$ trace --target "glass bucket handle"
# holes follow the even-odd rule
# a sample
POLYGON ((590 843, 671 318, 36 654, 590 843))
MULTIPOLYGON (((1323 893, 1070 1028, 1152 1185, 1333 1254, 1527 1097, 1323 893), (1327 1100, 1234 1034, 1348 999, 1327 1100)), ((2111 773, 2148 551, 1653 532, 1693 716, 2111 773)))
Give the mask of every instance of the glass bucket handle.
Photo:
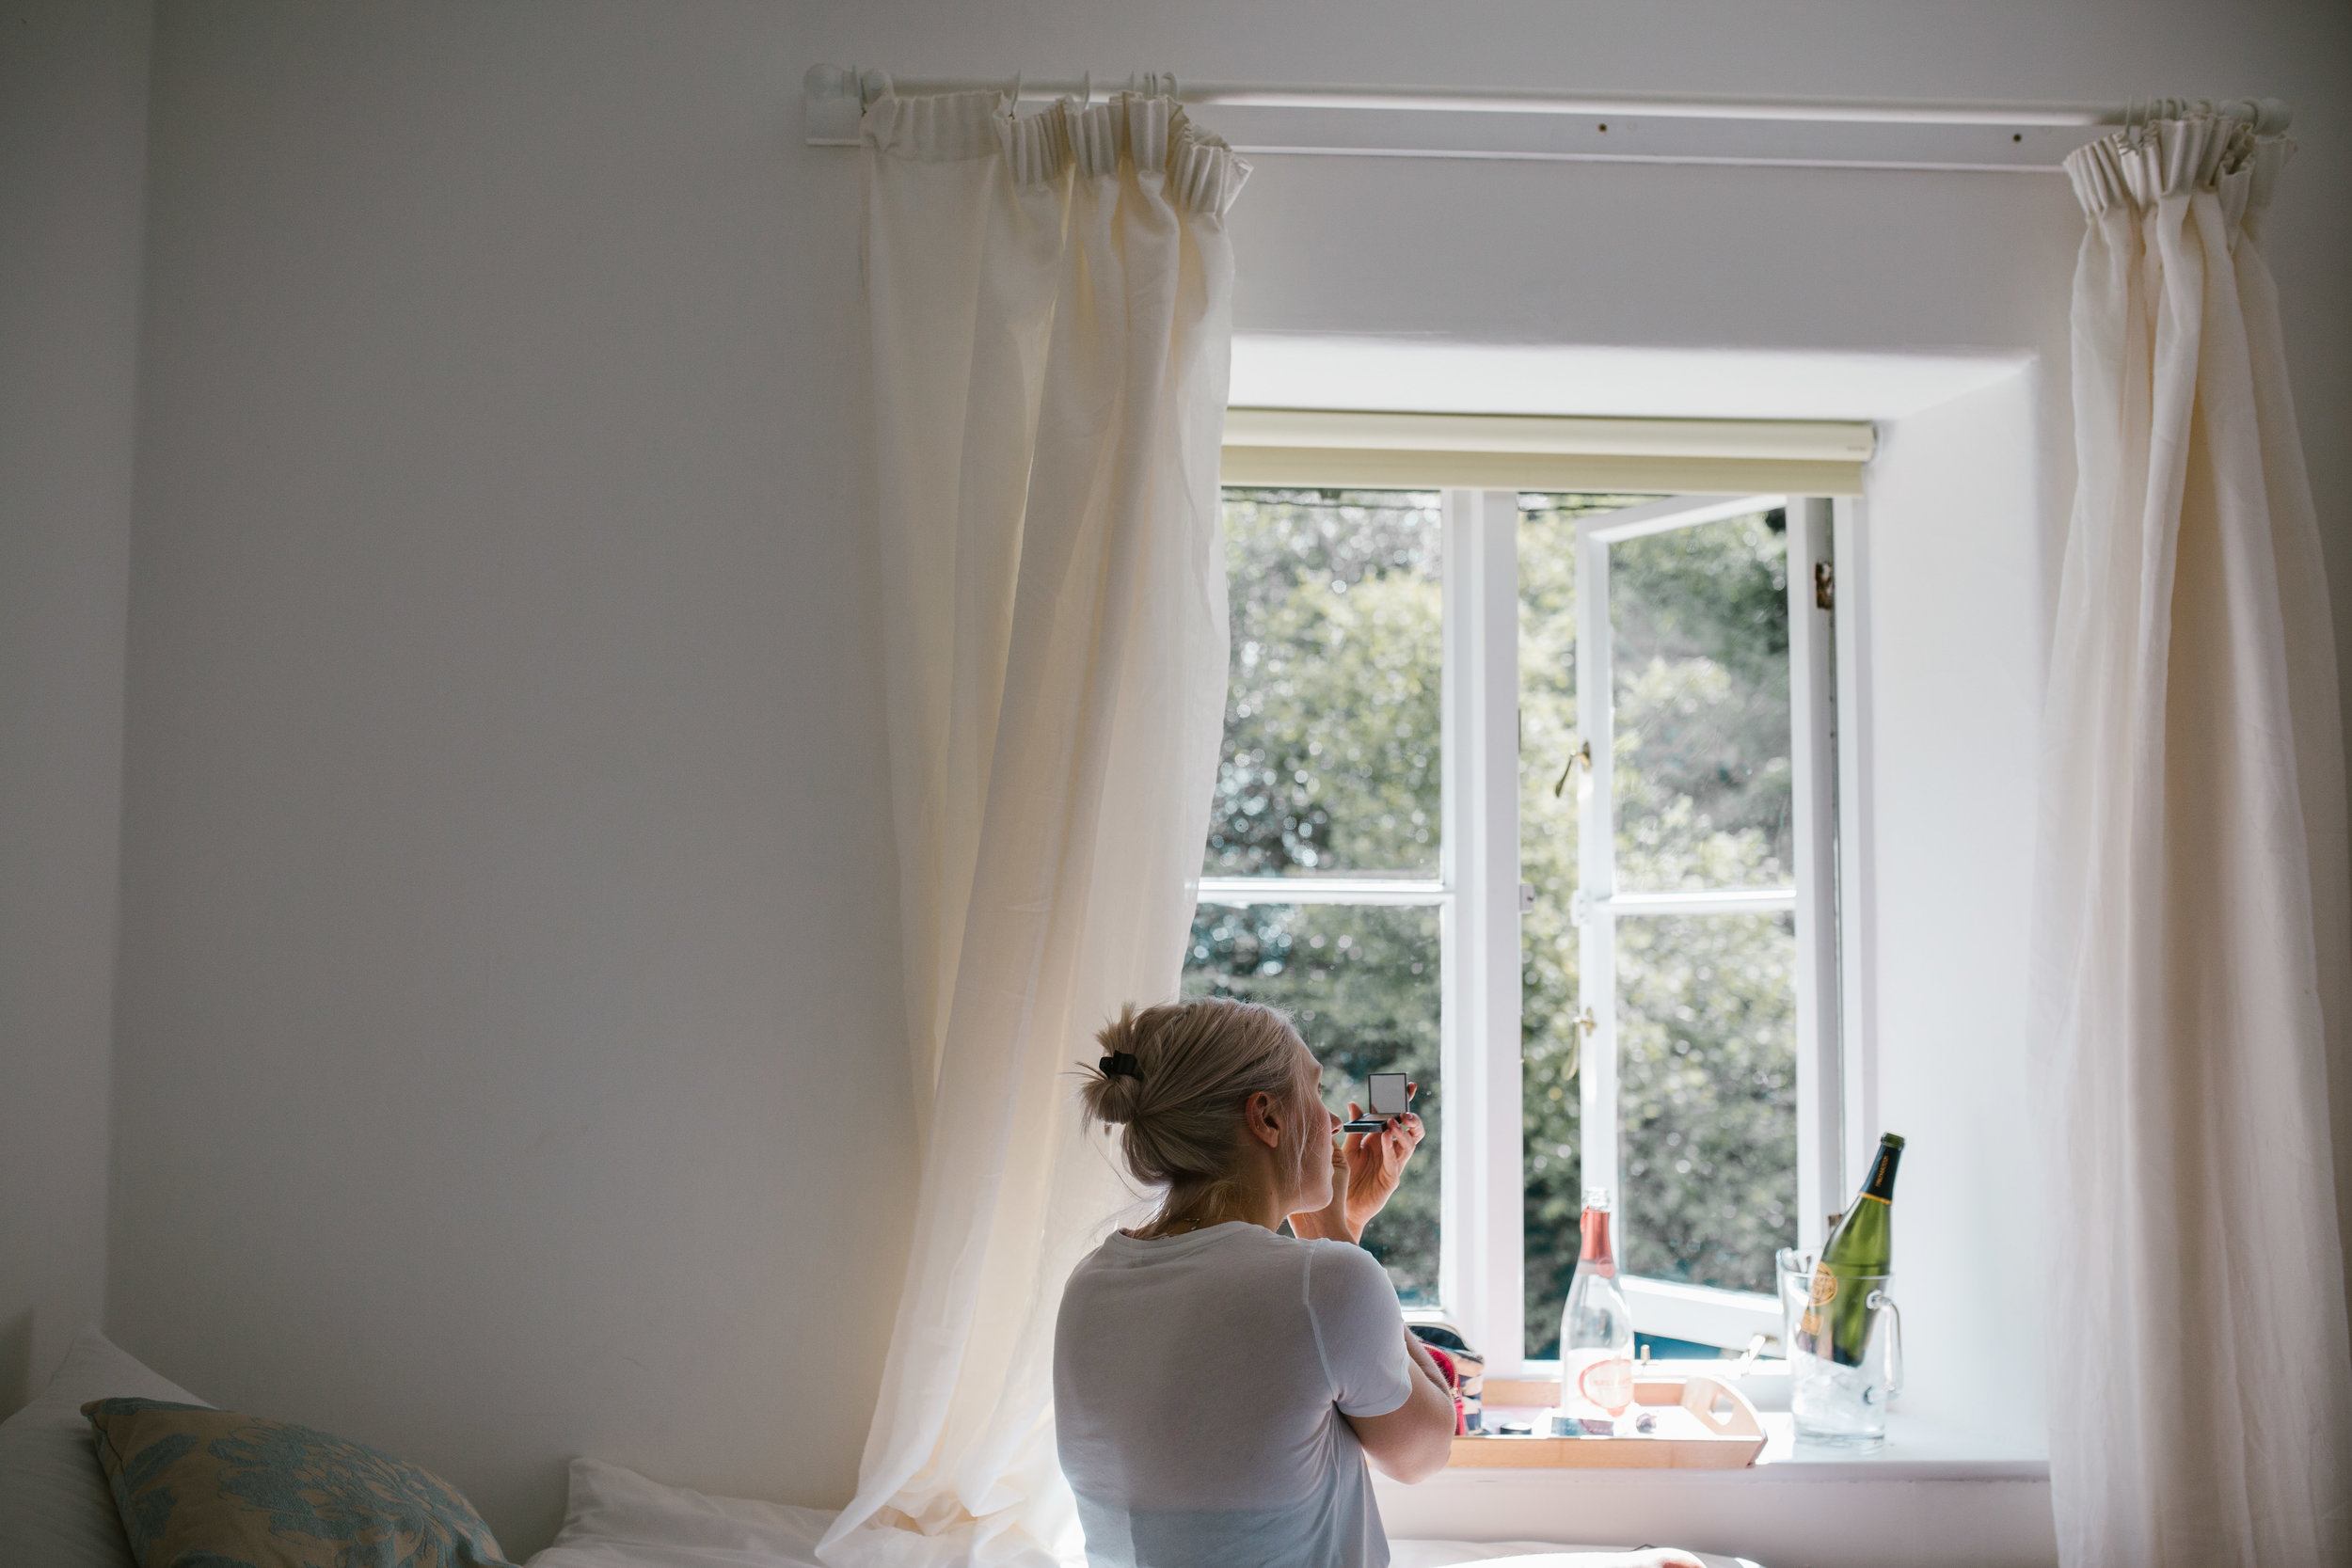
POLYGON ((1884 1397, 1890 1401, 1900 1393, 1903 1380, 1903 1361, 1899 1307, 1884 1289, 1873 1289, 1866 1299, 1866 1309, 1875 1312, 1883 1309, 1890 1319, 1890 1337, 1887 1381, 1884 1397))

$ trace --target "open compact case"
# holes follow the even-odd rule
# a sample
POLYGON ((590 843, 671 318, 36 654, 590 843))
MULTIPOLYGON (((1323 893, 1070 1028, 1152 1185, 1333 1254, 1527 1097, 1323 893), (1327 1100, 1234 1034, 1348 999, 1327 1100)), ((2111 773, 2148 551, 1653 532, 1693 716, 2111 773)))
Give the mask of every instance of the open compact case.
POLYGON ((1343 1131, 1350 1132, 1371 1132, 1382 1130, 1391 1118, 1407 1114, 1409 1097, 1408 1074, 1402 1072, 1375 1072, 1367 1075, 1367 1101, 1364 1115, 1344 1124, 1343 1131))

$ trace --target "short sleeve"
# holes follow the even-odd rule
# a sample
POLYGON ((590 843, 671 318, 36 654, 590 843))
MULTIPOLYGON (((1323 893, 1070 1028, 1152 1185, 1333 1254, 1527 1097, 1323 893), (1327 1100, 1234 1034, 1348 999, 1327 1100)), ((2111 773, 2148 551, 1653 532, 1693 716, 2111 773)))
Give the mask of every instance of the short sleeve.
POLYGON ((1411 1371, 1401 1308, 1393 1287, 1382 1266, 1361 1248, 1343 1243, 1311 1243, 1304 1285, 1305 1304, 1336 1404, 1343 1415, 1370 1417, 1389 1414, 1402 1406, 1409 1395, 1411 1371))

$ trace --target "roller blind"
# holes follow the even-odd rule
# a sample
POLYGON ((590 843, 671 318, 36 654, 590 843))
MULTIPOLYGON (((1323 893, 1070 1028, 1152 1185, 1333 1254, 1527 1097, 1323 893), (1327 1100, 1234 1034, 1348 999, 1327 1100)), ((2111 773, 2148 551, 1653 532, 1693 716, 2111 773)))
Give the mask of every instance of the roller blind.
POLYGON ((1740 420, 1407 413, 1235 407, 1228 409, 1222 453, 1223 483, 1245 485, 1331 485, 1370 488, 1468 487, 1697 494, 1763 492, 1827 496, 1859 496, 1862 467, 1875 451, 1875 427, 1865 421, 1740 420))

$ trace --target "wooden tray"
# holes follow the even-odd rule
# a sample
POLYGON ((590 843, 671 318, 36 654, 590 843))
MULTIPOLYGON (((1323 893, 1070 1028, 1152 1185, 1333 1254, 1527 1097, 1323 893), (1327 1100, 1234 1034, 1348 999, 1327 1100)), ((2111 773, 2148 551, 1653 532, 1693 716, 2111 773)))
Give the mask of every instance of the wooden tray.
POLYGON ((1736 1387, 1709 1376, 1636 1377, 1635 1403, 1657 1410, 1658 1432, 1645 1436, 1559 1438, 1549 1436, 1549 1409, 1532 1402, 1557 1398, 1557 1385, 1494 1379, 1486 1380, 1485 1418, 1490 1427, 1506 1418, 1533 1420, 1536 1435, 1477 1434, 1454 1437, 1450 1465, 1464 1467, 1563 1468, 1577 1467, 1668 1468, 1741 1468, 1752 1465, 1767 1438, 1755 1408, 1736 1387))

